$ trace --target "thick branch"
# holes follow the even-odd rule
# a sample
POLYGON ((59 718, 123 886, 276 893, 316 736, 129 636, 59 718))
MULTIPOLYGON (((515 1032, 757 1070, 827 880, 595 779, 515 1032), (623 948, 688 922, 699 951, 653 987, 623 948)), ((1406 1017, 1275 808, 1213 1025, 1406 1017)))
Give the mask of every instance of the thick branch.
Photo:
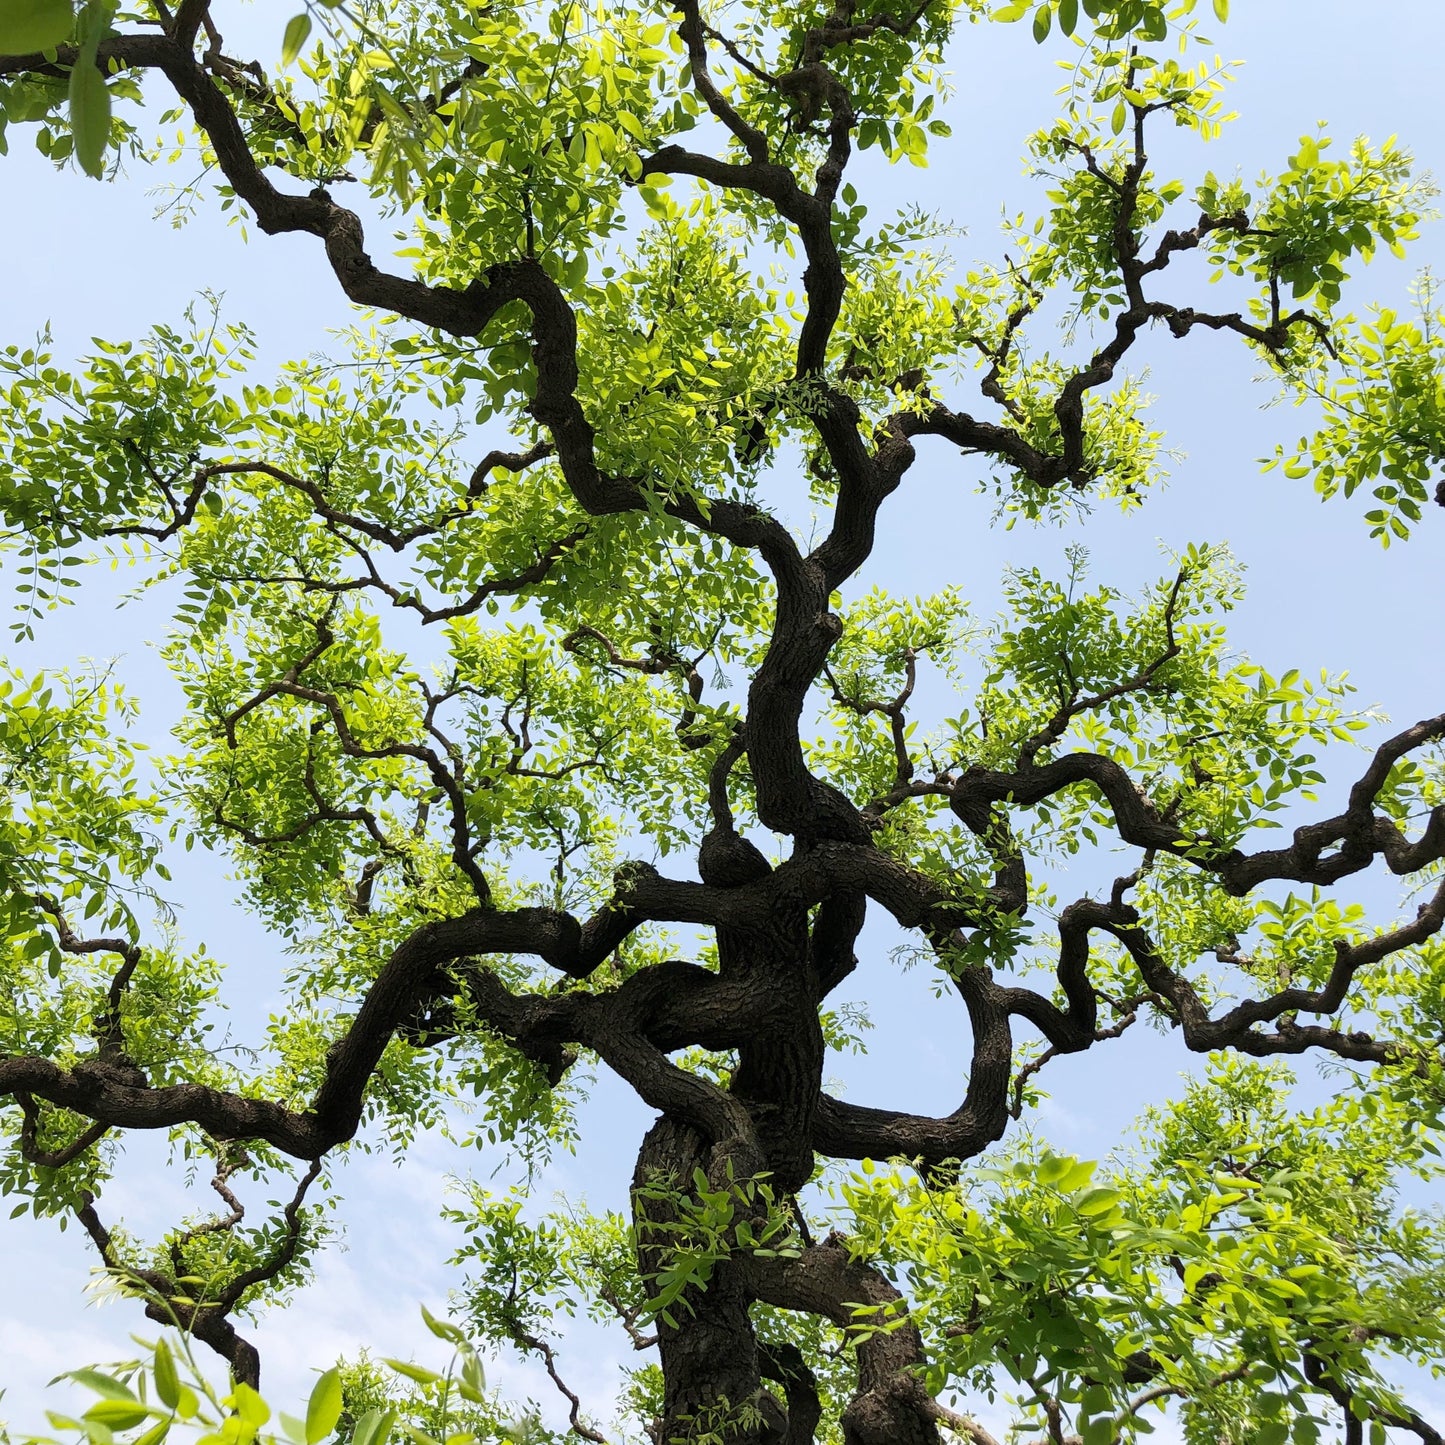
POLYGON ((747 1259, 741 1262, 747 1287, 757 1298, 780 1308, 822 1315, 856 1341, 859 1388, 841 1417, 845 1445, 937 1445, 937 1413, 917 1374, 924 1361, 921 1335, 907 1315, 902 1295, 880 1271, 851 1257, 845 1240, 837 1233, 793 1259, 747 1259))

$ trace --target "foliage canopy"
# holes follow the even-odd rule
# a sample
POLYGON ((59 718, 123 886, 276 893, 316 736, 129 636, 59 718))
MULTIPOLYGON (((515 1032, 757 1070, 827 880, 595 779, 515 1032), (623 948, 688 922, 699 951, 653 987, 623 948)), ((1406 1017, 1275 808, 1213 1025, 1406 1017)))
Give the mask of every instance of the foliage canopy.
POLYGON ((178 598, 165 655, 185 694, 173 755, 158 766, 130 741, 131 699, 105 671, 0 677, 0 1189, 34 1214, 72 1218, 148 1314, 221 1353, 233 1378, 220 1392, 164 1341, 125 1377, 76 1372, 101 1399, 73 1428, 96 1445, 183 1430, 242 1445, 267 1431, 257 1353, 234 1323, 300 1281, 327 1236, 326 1169, 337 1154, 469 1123, 487 1146, 533 1162, 572 1137, 589 1066, 611 1069, 658 1115, 638 1154, 630 1216, 528 1210, 521 1195, 474 1190, 452 1209, 466 1242, 450 1372, 358 1361, 324 1375, 293 1441, 546 1437, 488 1393, 471 1339, 535 1354, 567 1401, 572 1434, 605 1439, 566 1384, 557 1338, 578 1311, 616 1320, 642 1352, 618 1429, 655 1440, 930 1445, 944 1433, 1104 1445, 1146 1434, 1170 1407, 1191 1441, 1439 1440, 1390 1373, 1443 1358, 1445 1239, 1439 1219, 1399 1204, 1401 1180, 1437 1173, 1445 1015, 1445 714, 1375 743, 1335 812, 1316 802, 1322 748, 1366 729, 1342 680, 1271 674, 1229 649, 1221 624, 1241 586, 1226 549, 1191 545, 1141 597, 1092 581, 1077 547, 1063 576, 1012 573, 1002 621, 981 625, 957 588, 912 600, 868 587, 876 539, 906 525, 909 470, 954 452, 1008 522, 1143 505, 1162 460, 1133 366, 1140 348, 1225 332, 1313 422, 1268 463, 1326 495, 1363 496, 1368 529, 1387 547, 1420 522, 1445 450, 1444 334, 1427 285, 1416 318, 1346 303, 1356 268, 1411 241, 1430 201, 1401 146, 1311 136, 1262 182, 1164 175, 1149 157, 1161 126, 1207 143, 1225 122, 1227 80, 1193 0, 923 0, 651 5, 649 0, 323 0, 286 23, 276 69, 233 57, 222 0, 10 0, 0 15, 0 113, 47 155, 104 180, 199 149, 205 171, 186 203, 228 209, 268 235, 302 233, 363 318, 340 357, 253 377, 250 333, 211 305, 72 361, 17 343, 0 352, 0 521, 19 637, 31 641, 96 560, 121 557, 178 598), (988 23, 1018 22, 1067 57, 1059 118, 1028 142, 1044 205, 1010 223, 997 260, 951 273, 945 236, 921 210, 877 220, 848 174, 860 152, 922 167, 944 141, 945 50, 988 23), (835 1098, 822 1070, 859 1021, 830 1006, 870 912, 907 931, 966 1018, 958 1109, 932 1118, 835 1098), (1008 1131, 1033 1110, 1048 1061, 1108 1044, 1144 1021, 1211 1061, 1181 1099, 1149 1116, 1140 1157, 1101 1169, 1008 1131), (287 1002, 255 1056, 216 1049, 222 964, 169 922, 167 855, 215 849, 290 959, 287 1002), (205 1162, 222 1205, 147 1243, 104 1221, 120 1137, 164 1130, 178 1156, 205 1162), (1339 888, 1372 867, 1407 880, 1407 916, 1371 921, 1339 888), (1310 1054, 1349 1070, 1333 1103, 1301 1104, 1285 1061, 1310 1054), (395 271, 372 261, 362 213, 405 232, 395 271), (270 1217, 253 1224, 243 1201, 290 1177, 270 1217), (1067 903, 1055 894, 1069 862, 1100 883, 1067 903), (958 1392, 1005 1407, 983 1422, 956 1409, 958 1392))

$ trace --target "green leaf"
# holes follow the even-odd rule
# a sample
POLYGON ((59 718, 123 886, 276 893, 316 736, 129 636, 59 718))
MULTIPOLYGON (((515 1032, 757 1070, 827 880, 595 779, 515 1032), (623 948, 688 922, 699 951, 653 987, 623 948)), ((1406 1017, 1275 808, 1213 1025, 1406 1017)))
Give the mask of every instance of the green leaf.
POLYGON ((150 1417, 151 1410, 137 1401, 111 1398, 99 1401, 85 1412, 83 1420, 98 1422, 112 1430, 124 1430, 134 1427, 150 1417))
POLYGON ((436 1319, 423 1304, 421 1311, 425 1324, 432 1334, 446 1341, 459 1344, 465 1342, 465 1336, 459 1328, 449 1322, 436 1319))
POLYGON ((383 1361, 390 1369, 424 1385, 435 1383, 443 1377, 438 1373, 412 1363, 386 1357, 383 1361))
POLYGON ((326 1371, 318 1380, 308 1400, 305 1427, 306 1445, 318 1445, 333 1432, 342 1410, 342 1396, 341 1375, 337 1368, 326 1371))
POLYGON ((1229 15, 1229 0, 1213 0, 1213 6, 1214 12, 1218 20, 1222 23, 1227 22, 1229 15))
POLYGON ((1033 37, 1037 43, 1042 43, 1047 37, 1050 32, 1052 20, 1052 10, 1050 4, 1044 3, 1035 11, 1032 28, 1033 37))
POLYGON ((1078 17, 1078 0, 1059 0, 1058 11, 1058 21, 1061 32, 1066 36, 1072 36, 1076 28, 1078 17))
POLYGON ((132 1445, 160 1445, 167 1435, 173 1421, 169 1416, 158 1421, 134 1441, 132 1445))
POLYGON ((166 1341, 162 1339, 157 1342, 154 1353, 153 1376, 157 1395, 168 1408, 174 1409, 178 1403, 180 1386, 173 1355, 166 1341))
POLYGON ((468 1350, 463 1358, 461 1375, 463 1384, 480 1395, 486 1390, 485 1375, 479 1358, 474 1351, 468 1350))
POLYGON ((1068 1157, 1051 1154, 1046 1154, 1039 1164, 1036 1174, 1039 1183, 1045 1186, 1052 1186, 1065 1178, 1070 1172, 1074 1161, 1068 1157))
POLYGON ((137 1398, 132 1390, 121 1381, 100 1371, 90 1368, 82 1368, 57 1377, 57 1381, 61 1379, 68 1379, 77 1383, 106 1399, 137 1403, 137 1398))
POLYGON ((1151 5, 1145 8, 1139 27, 1140 37, 1147 41, 1159 41, 1166 38, 1168 32, 1166 16, 1159 7, 1151 5))
POLYGON ((104 78, 97 64, 97 48, 101 31, 105 25, 106 12, 95 0, 91 0, 82 15, 82 27, 87 32, 71 71, 69 85, 69 112, 76 158, 86 174, 98 179, 103 176, 103 161, 110 138, 111 122, 111 98, 104 78))
POLYGON ((1097 1186, 1084 1191, 1073 1199, 1072 1204, 1075 1211, 1085 1217, 1094 1217, 1105 1213, 1112 1209, 1120 1197, 1118 1191, 1104 1186, 1097 1186))
POLYGON ((69 39, 74 26, 74 13, 70 0, 4 0, 0 5, 0 55, 25 55, 54 48, 69 39))
POLYGON ((1258 1182, 1245 1177, 1216 1172, 1213 1177, 1215 1183, 1228 1188, 1238 1190, 1255 1190, 1261 1187, 1258 1182))
POLYGON ((281 66, 288 66, 297 59, 311 32, 312 24, 309 13, 303 12, 294 16, 287 22, 283 35, 281 58, 281 66))
POLYGON ((1067 1159, 1069 1168, 1063 1176, 1056 1181, 1056 1186, 1061 1192, 1068 1193, 1083 1189, 1091 1179, 1097 1167, 1096 1161, 1067 1159))
POLYGON ((386 1445, 395 1419, 394 1411, 373 1409, 368 1411, 358 1419, 352 1438, 352 1445, 386 1445))
POLYGON ((239 1417, 247 1424, 258 1428, 266 1424, 271 1414, 270 1408, 258 1393, 246 1383, 238 1383, 232 1393, 231 1400, 239 1417))

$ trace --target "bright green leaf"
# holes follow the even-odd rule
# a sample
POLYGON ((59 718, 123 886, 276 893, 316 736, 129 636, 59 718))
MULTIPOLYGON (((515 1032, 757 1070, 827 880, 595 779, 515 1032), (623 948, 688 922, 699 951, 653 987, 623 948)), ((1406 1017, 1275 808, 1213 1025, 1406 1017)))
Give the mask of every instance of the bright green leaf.
POLYGON ((74 25, 74 11, 70 0, 5 0, 0 6, 0 55, 25 55, 54 48, 69 39, 74 25))
POLYGON ((296 60, 310 35, 313 26, 309 12, 302 12, 295 15, 287 22, 283 35, 281 54, 281 64, 284 68, 296 60))
POLYGON ((341 1413, 343 1400, 340 1370, 334 1368, 322 1374, 313 1389, 308 1401, 305 1425, 306 1445, 318 1445, 333 1432, 341 1413))

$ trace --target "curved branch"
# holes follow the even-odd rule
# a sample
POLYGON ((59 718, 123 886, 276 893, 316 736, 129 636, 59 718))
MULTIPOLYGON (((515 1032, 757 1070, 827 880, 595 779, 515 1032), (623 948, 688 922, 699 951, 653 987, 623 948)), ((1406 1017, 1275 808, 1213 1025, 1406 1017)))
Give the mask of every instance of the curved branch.
POLYGON ((802 1351, 792 1342, 759 1340, 757 1347, 760 1375, 783 1386, 787 1412, 787 1429, 780 1445, 812 1445, 822 1413, 817 1381, 802 1351))
POLYGON ((937 1410, 918 1377, 924 1358, 922 1339, 897 1288, 878 1269, 853 1258, 843 1237, 833 1234, 795 1259, 744 1257, 737 1261, 748 1289, 757 1298, 780 1308, 819 1315, 828 1319, 856 1343, 859 1387, 841 1416, 845 1445, 938 1445, 937 1410))
POLYGON ((1347 810, 1329 819, 1296 828, 1290 846, 1247 854, 1186 833, 1165 820, 1119 764, 1100 754, 1075 751, 1043 764, 1022 765, 1011 773, 975 767, 964 773, 953 788, 950 804, 955 814, 977 834, 987 829, 991 806, 1002 801, 1029 807, 1069 787, 1086 782, 1097 788, 1109 803, 1121 838, 1132 845, 1171 853, 1218 875, 1227 891, 1241 897, 1265 881, 1278 880, 1328 885, 1367 867, 1379 855, 1395 874, 1409 873, 1445 856, 1445 805, 1436 806, 1421 837, 1412 844, 1389 819, 1375 816, 1371 810, 1395 763, 1411 751, 1445 736, 1445 714, 1421 721, 1380 745, 1364 774, 1352 789, 1347 810))

